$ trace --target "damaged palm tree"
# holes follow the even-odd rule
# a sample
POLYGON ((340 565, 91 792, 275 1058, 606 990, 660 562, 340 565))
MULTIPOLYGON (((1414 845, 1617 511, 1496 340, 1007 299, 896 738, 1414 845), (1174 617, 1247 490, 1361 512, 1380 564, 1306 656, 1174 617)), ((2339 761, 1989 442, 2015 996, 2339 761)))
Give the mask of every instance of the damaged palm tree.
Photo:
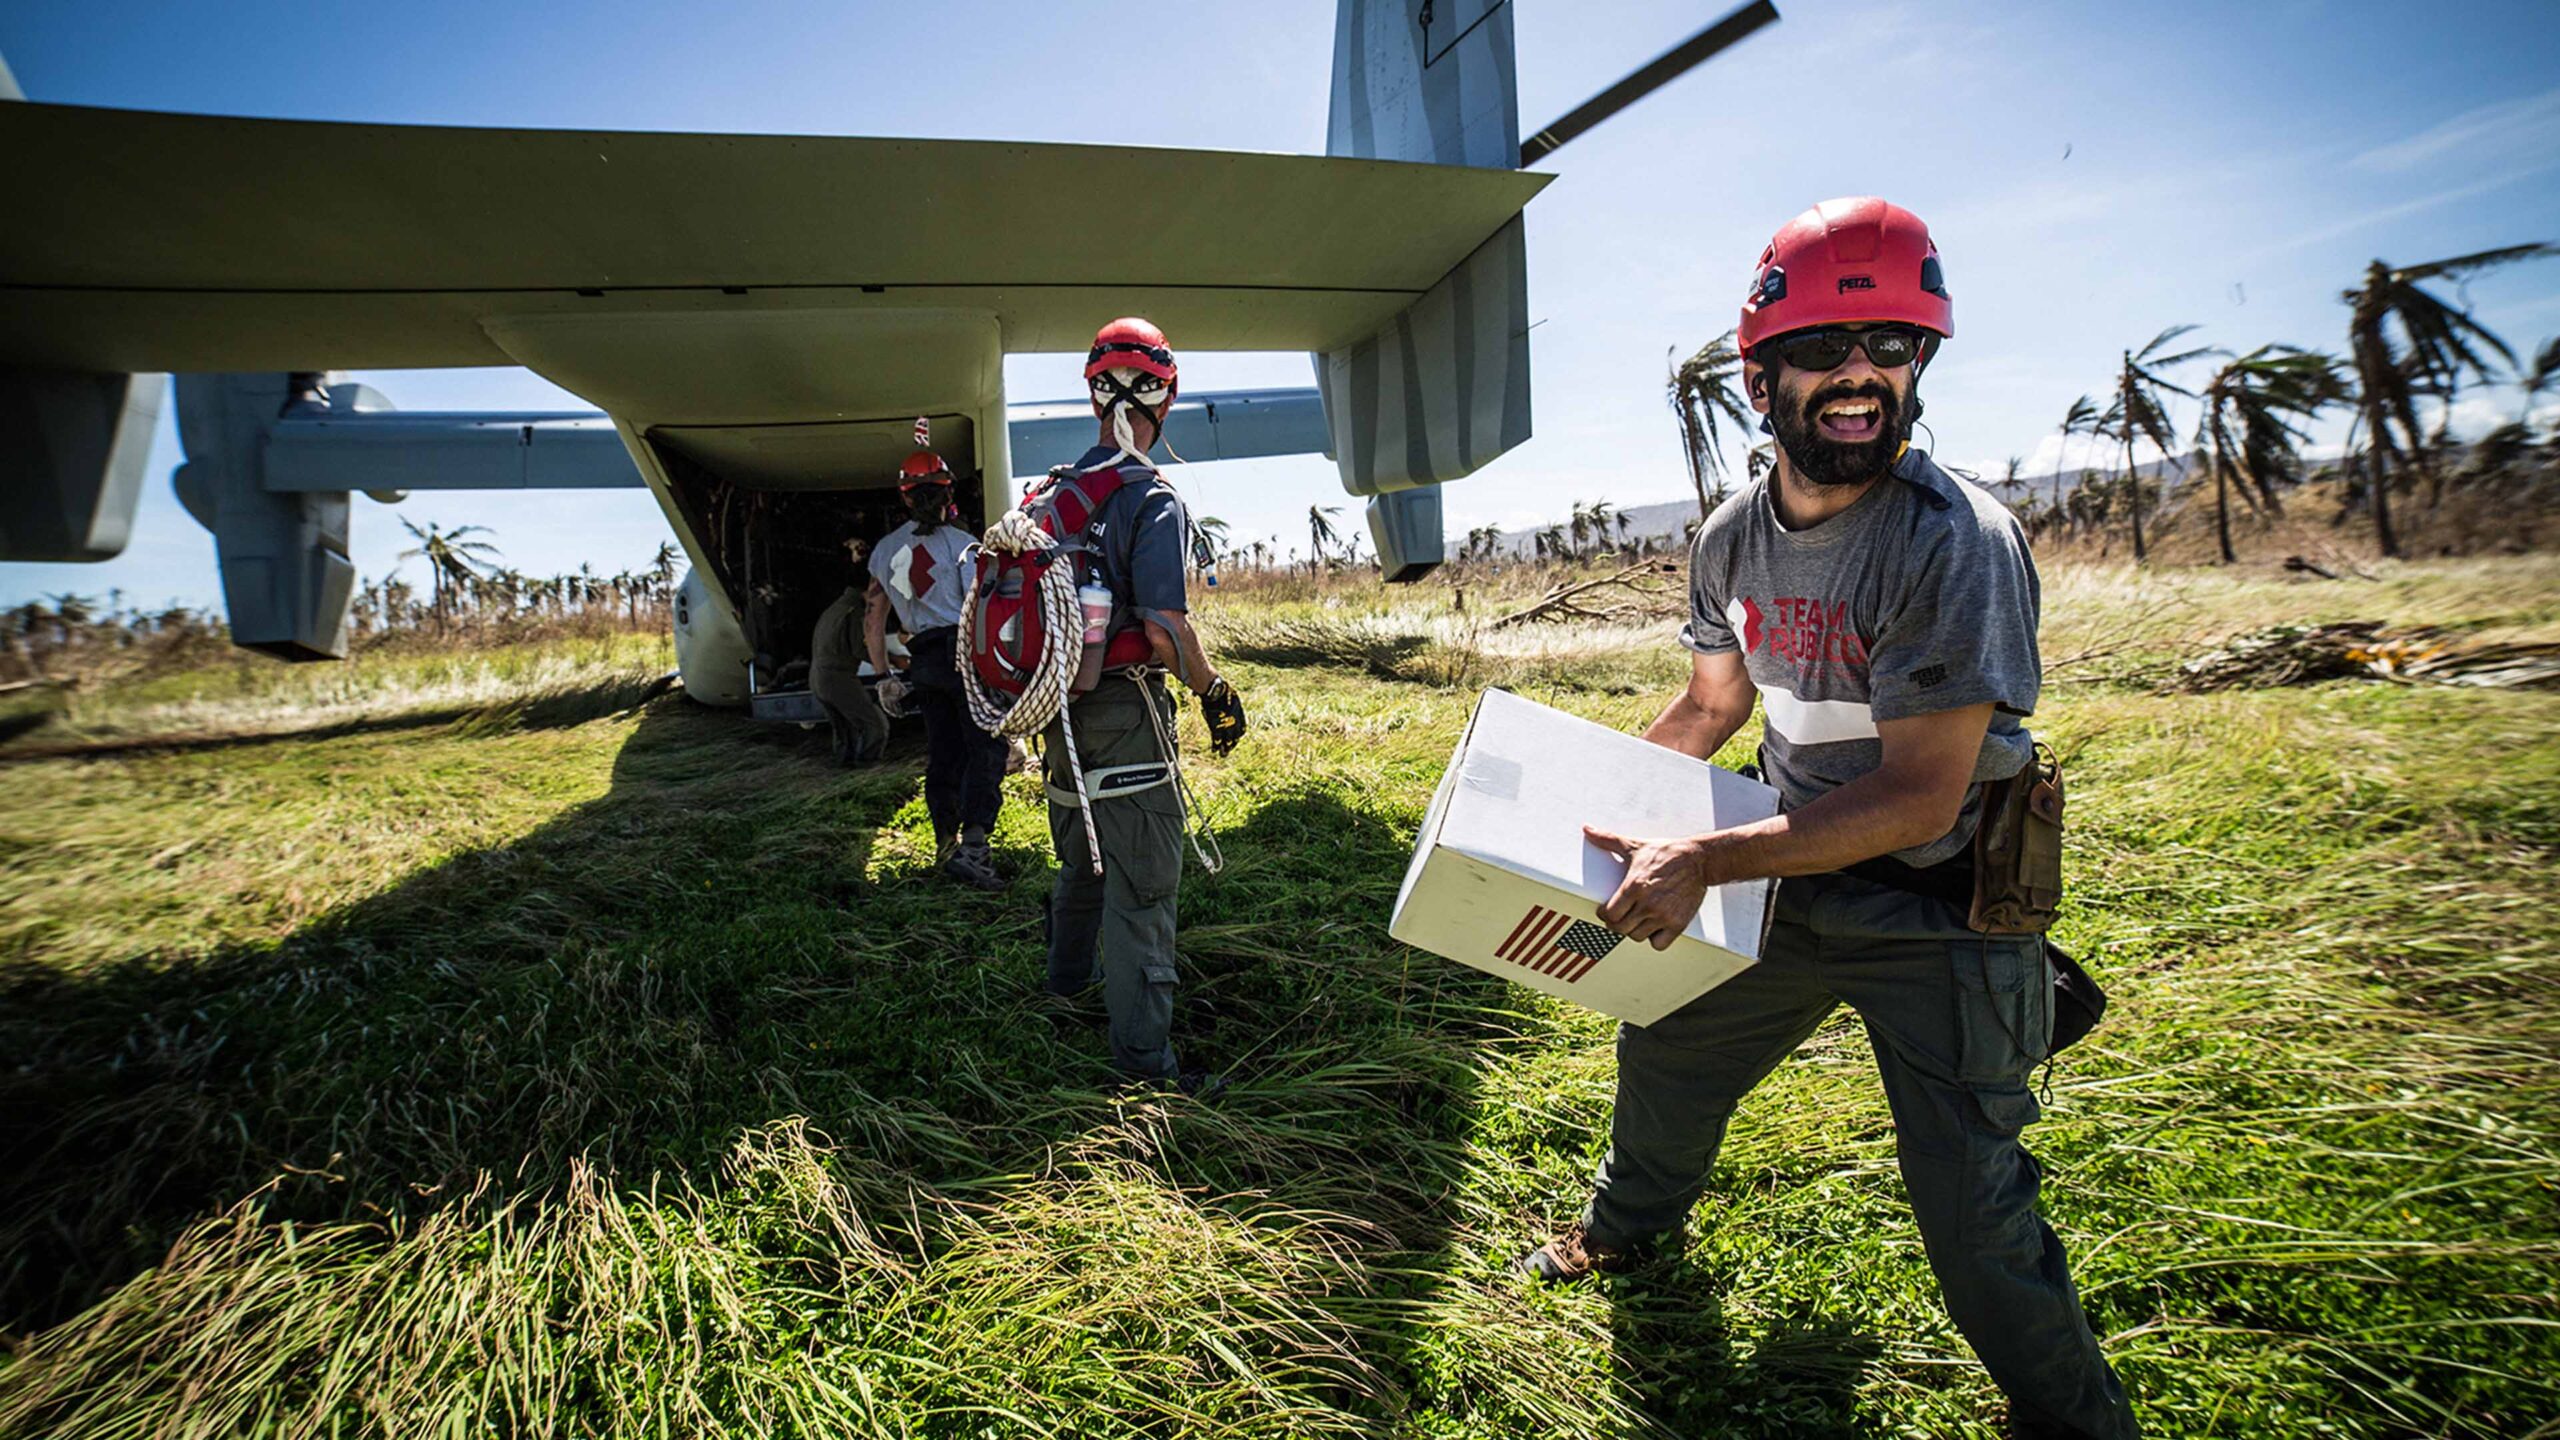
POLYGON ((1724 497, 1727 465, 1723 452, 1725 423, 1747 434, 1756 421, 1738 385, 1744 362, 1734 343, 1735 332, 1730 330, 1706 343, 1696 353, 1672 367, 1666 393, 1679 424, 1687 467, 1697 493, 1702 521, 1724 497))
POLYGON ((2350 350, 2361 391, 2361 413, 2373 454, 2371 496, 2380 552, 2388 558, 2400 554, 2389 511, 2391 485, 2411 471, 2426 482, 2431 508, 2440 494, 2441 477, 2428 459, 2428 437, 2415 412, 2418 397, 2434 398, 2449 408, 2465 372, 2484 382, 2494 378, 2481 349, 2492 350, 2512 367, 2515 358, 2505 343, 2462 308, 2444 302, 2420 283, 2437 279, 2459 280, 2518 261, 2560 254, 2560 246, 2536 243, 2499 248, 2407 267, 2372 261, 2362 287, 2342 294, 2351 309, 2350 350))
POLYGON ((2084 395, 2073 401, 2061 423, 2053 477, 2053 499, 2050 514, 2059 520, 2067 516, 2064 498, 2065 453, 2070 439, 2077 433, 2097 436, 2103 415, 2090 396, 2084 395))
POLYGON ((2166 412, 2163 391, 2194 399, 2194 393, 2164 378, 2162 370, 2214 353, 2212 347, 2199 347, 2166 356, 2160 353, 2173 341, 2199 327, 2184 323, 2163 330, 2138 351, 2125 350, 2112 405, 2092 431, 2122 442, 2135 558, 2138 563, 2148 558, 2142 523, 2141 481, 2134 457, 2136 443, 2146 441, 2160 449, 2165 464, 2176 467, 2173 431, 2166 412))
POLYGON ((2336 358, 2286 345, 2264 345, 2223 365, 2204 386, 2197 442, 2209 448, 2214 472, 2217 536, 2223 563, 2237 560, 2230 534, 2230 493, 2235 484, 2252 511, 2281 516, 2280 489, 2299 478, 2297 444, 2309 438, 2301 426, 2330 406, 2348 401, 2353 393, 2336 358))

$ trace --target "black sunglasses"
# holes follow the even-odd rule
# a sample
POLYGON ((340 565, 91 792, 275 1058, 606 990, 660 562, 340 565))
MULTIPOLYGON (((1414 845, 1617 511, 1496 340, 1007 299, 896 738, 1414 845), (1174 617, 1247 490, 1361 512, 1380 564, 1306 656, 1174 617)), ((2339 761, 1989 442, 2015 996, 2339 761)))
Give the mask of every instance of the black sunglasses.
POLYGON ((1911 365, 1925 357, 1928 337, 1926 332, 1908 326, 1883 326, 1857 331, 1840 328, 1821 328, 1789 333, 1768 342, 1781 362, 1789 367, 1818 372, 1835 369, 1846 362, 1853 350, 1863 349, 1870 362, 1879 369, 1891 369, 1911 365))

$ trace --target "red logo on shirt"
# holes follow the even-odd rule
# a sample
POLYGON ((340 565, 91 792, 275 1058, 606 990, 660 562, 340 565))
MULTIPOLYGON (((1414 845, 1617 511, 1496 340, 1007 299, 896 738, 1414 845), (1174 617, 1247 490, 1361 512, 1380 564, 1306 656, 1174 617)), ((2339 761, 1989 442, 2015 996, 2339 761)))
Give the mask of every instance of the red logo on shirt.
POLYGON ((913 545, 908 550, 909 565, 908 588, 912 596, 921 597, 928 593, 931 587, 934 568, 934 556, 924 545, 913 545))
POLYGON ((1853 626, 1846 600, 1826 601, 1812 597, 1782 597, 1773 600, 1765 612, 1754 598, 1742 598, 1745 653, 1768 652, 1772 657, 1788 662, 1801 674, 1827 665, 1862 670, 1868 665, 1868 650, 1853 626))

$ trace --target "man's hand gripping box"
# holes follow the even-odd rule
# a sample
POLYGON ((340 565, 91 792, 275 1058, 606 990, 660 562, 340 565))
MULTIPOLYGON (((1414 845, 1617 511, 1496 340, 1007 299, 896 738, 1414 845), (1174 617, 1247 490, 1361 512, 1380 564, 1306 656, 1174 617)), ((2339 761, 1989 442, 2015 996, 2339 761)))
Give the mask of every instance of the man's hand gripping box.
POLYGON ((1599 925, 1595 914, 1625 876, 1626 865, 1584 839, 1583 825, 1654 840, 1719 830, 1768 818, 1778 811, 1777 793, 1765 784, 1496 689, 1484 693, 1437 790, 1395 905, 1389 933, 1400 941, 1644 1026, 1678 1009, 1755 962, 1774 882, 1756 881, 1709 889, 1699 914, 1666 951, 1622 938, 1599 925))

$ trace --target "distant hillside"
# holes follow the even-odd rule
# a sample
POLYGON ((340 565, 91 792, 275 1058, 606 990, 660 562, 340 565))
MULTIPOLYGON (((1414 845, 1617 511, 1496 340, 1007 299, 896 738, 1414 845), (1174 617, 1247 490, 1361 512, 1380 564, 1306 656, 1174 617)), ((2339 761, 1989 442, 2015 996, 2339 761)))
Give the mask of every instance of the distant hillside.
MULTIPOLYGON (((1627 507, 1619 512, 1631 522, 1622 533, 1628 539, 1668 538, 1676 540, 1685 538, 1698 517, 1698 505, 1694 498, 1627 507)), ((2049 502, 2055 493, 2055 475, 2021 477, 2017 494, 2004 494, 1995 477, 1986 477, 1952 466, 1953 472, 1990 491, 2005 503, 2016 504, 2022 497, 2031 496, 2040 503, 2049 502)), ((2181 457, 2182 473, 2171 471, 2166 461, 2148 462, 2136 467, 2146 478, 2164 479, 2164 488, 2172 494, 2201 473, 2194 457, 2181 457)), ((1503 532, 1495 548, 1503 555, 1524 556, 1532 554, 1535 534, 1543 526, 1503 532)), ((2067 495, 2081 483, 2081 470, 2075 469, 2061 476, 2061 493, 2067 495)), ((1548 524, 1558 526, 1566 524, 1566 515, 1559 515, 1548 524)), ((1463 533, 1450 536, 1453 547, 1464 542, 1463 533)))

